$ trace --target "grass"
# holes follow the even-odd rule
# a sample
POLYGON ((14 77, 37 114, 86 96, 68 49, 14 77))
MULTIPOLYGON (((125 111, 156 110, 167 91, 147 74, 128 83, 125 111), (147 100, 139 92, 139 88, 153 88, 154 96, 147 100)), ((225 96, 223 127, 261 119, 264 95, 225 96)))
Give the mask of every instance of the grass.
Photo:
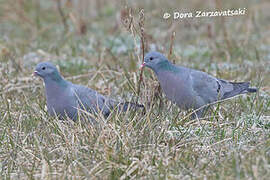
POLYGON ((165 10, 171 12, 176 9, 193 11, 201 9, 209 10, 218 6, 218 1, 212 6, 206 2, 194 1, 120 1, 84 1, 61 4, 61 9, 67 20, 64 25, 55 1, 13 0, 8 1, 0 0, 0 147, 0 171, 2 179, 139 179, 268 179, 270 172, 270 68, 269 59, 270 55, 269 22, 269 2, 265 0, 259 2, 251 1, 227 1, 221 4, 222 9, 247 7, 247 15, 238 17, 190 19, 173 21, 161 19, 165 10), (224 79, 239 81, 251 81, 252 85, 260 88, 259 93, 235 98, 214 106, 213 115, 202 120, 193 120, 183 119, 189 112, 179 112, 179 108, 170 103, 160 91, 154 74, 149 70, 144 70, 143 79, 139 85, 140 74, 139 67, 142 55, 140 49, 143 36, 146 53, 153 47, 171 57, 177 64, 201 70, 224 79), (64 77, 72 82, 85 85, 113 98, 139 102, 146 105, 147 110, 145 115, 139 112, 122 114, 113 113, 108 119, 98 118, 99 126, 94 126, 81 122, 61 121, 47 115, 44 88, 41 80, 31 77, 35 65, 42 61, 51 61, 59 67, 64 77), (133 33, 128 26, 131 20, 127 8, 132 8, 132 17, 133 33), (139 18, 142 6, 144 10, 144 22, 139 18), (171 45, 173 31, 175 35, 171 45))

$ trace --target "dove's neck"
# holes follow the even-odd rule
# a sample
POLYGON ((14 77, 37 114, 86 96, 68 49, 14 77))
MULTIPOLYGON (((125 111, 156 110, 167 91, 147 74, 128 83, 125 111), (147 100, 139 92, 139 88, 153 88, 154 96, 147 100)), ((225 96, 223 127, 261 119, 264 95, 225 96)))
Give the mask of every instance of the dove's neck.
POLYGON ((169 61, 163 61, 161 62, 160 62, 157 64, 155 69, 154 70, 156 73, 164 71, 177 72, 180 70, 173 64, 169 61))
POLYGON ((55 95, 63 93, 64 89, 68 87, 68 82, 61 77, 60 75, 55 75, 57 76, 52 76, 44 79, 45 86, 46 92, 47 95, 51 94, 55 94, 55 95))

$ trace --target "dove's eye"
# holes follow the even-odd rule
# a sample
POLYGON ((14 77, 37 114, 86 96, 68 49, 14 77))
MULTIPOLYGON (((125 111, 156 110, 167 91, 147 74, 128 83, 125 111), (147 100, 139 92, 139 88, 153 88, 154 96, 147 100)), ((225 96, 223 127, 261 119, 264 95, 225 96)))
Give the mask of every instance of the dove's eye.
POLYGON ((42 70, 45 70, 46 68, 47 67, 42 67, 42 70))
POLYGON ((150 61, 151 61, 155 58, 152 57, 150 57, 150 61))

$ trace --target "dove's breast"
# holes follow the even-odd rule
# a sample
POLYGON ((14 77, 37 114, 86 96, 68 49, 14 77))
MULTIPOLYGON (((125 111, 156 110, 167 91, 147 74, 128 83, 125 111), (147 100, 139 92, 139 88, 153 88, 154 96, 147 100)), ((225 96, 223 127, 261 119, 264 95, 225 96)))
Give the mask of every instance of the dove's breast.
POLYGON ((46 97, 47 103, 48 113, 53 116, 54 115, 60 116, 61 118, 67 115, 69 118, 73 119, 76 117, 77 113, 77 101, 76 101, 71 89, 67 88, 63 89, 57 89, 57 88, 53 90, 53 92, 47 91, 46 92, 46 97), (52 96, 51 93, 54 93, 52 96))
POLYGON ((182 109, 188 109, 194 107, 195 101, 196 103, 195 98, 193 94, 190 81, 190 77, 186 74, 176 74, 173 72, 163 71, 162 74, 158 74, 157 76, 160 83, 161 87, 165 94, 168 99, 175 103, 182 109))

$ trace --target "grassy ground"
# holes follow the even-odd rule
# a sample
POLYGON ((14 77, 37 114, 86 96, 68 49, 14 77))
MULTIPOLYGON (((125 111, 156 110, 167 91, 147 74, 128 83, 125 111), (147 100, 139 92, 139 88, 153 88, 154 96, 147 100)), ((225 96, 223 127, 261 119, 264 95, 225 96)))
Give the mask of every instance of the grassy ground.
POLYGON ((73 178, 116 179, 265 179, 270 176, 270 32, 270 3, 266 0, 257 1, 247 0, 221 2, 217 1, 138 1, 82 1, 78 3, 71 1, 64 1, 57 7, 57 1, 19 0, 0 0, 0 157, 0 171, 2 179, 69 179, 73 178), (141 46, 142 30, 144 39, 145 50, 156 49, 168 55, 177 64, 202 70, 218 77, 234 81, 251 81, 252 85, 260 88, 259 93, 235 98, 214 107, 215 113, 203 120, 185 120, 187 112, 182 112, 178 115, 179 109, 165 99, 164 95, 160 93, 157 80, 151 70, 144 70, 139 92, 139 67, 142 55, 141 46), (73 82, 85 85, 113 98, 134 101, 138 98, 139 102, 146 105, 147 111, 145 115, 130 112, 123 115, 114 114, 106 120, 99 118, 100 126, 92 127, 86 123, 62 122, 46 115, 44 88, 41 80, 31 77, 35 65, 42 61, 51 61, 58 65, 63 76, 73 82), (185 12, 200 10, 211 10, 215 8, 227 9, 247 8, 246 15, 221 18, 197 18, 177 20, 163 20, 163 13, 177 10, 185 12), (144 14, 140 13, 144 7, 144 14))

